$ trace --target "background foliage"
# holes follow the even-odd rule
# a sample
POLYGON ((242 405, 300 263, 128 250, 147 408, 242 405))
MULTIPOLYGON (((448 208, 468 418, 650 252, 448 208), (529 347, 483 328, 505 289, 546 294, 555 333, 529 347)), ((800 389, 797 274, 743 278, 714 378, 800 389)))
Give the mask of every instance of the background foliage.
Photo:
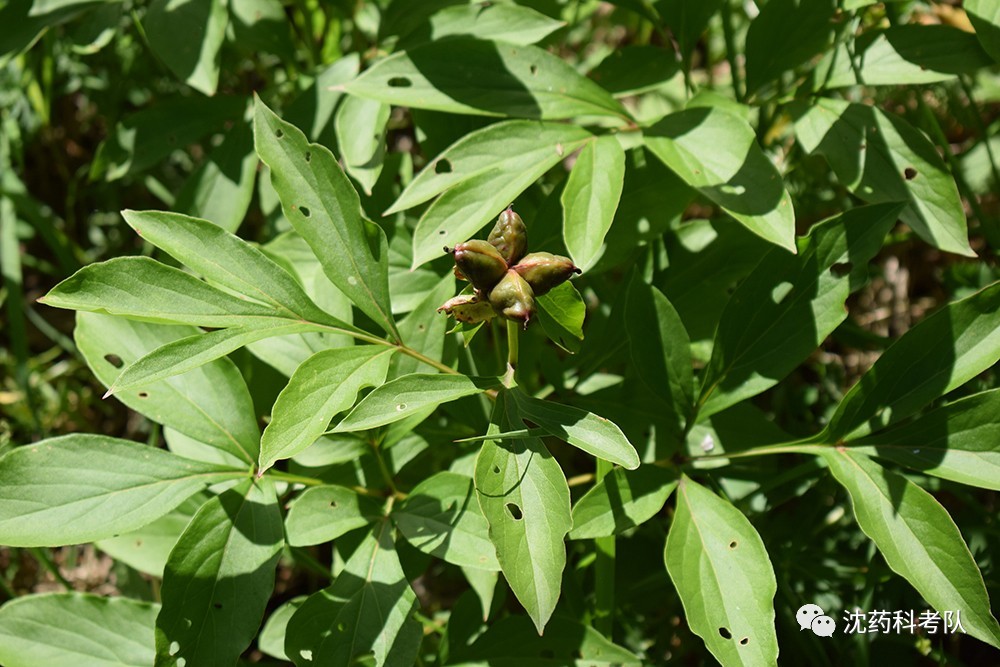
POLYGON ((1000 245, 998 130, 1000 15, 992 2, 521 0, 517 2, 252 0, 9 0, 0 3, 0 255, 4 279, 0 454, 0 664, 48 664, 557 664, 776 663, 842 663, 995 664, 1000 637, 988 600, 996 598, 1000 314, 995 255, 1000 245), (569 255, 585 274, 539 300, 538 322, 520 334, 516 388, 510 382, 503 322, 456 330, 435 310, 461 288, 441 247, 484 236, 491 222, 511 201, 527 223, 530 248, 569 255), (842 634, 846 611, 961 609, 965 634, 842 634), (816 602, 839 622, 832 639, 799 630, 795 609, 816 602))

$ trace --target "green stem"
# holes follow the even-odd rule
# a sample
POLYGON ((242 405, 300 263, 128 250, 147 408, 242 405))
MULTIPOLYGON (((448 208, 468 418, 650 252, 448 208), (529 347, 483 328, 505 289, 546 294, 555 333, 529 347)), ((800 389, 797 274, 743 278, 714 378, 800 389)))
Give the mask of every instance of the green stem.
POLYGON ((55 578, 66 590, 70 591, 74 590, 72 585, 62 574, 52 559, 46 549, 34 547, 29 550, 40 564, 55 577, 55 578))
POLYGON ((459 374, 458 371, 411 348, 401 343, 395 343, 364 332, 357 332, 316 322, 301 320, 307 324, 313 325, 322 330, 350 336, 356 339, 367 343, 397 348, 400 352, 421 362, 431 366, 444 373, 453 374, 459 374))
POLYGON ((503 385, 509 388, 515 386, 514 378, 518 363, 519 349, 519 329, 517 323, 511 321, 507 321, 506 326, 508 350, 508 355, 507 370, 503 380, 503 385))
POLYGON ((726 57, 730 67, 731 73, 731 78, 734 95, 739 102, 743 102, 746 94, 739 69, 737 65, 735 41, 735 32, 732 21, 732 3, 727 1, 721 15, 726 51, 726 57))
POLYGON ((296 484, 300 484, 308 486, 316 486, 325 484, 322 480, 316 478, 297 475, 272 469, 269 469, 264 473, 269 476, 274 480, 296 484))
MULTIPOLYGON (((614 613, 615 603, 615 580, 616 540, 615 535, 595 539, 596 558, 595 563, 595 603, 594 628, 609 640, 613 642, 614 613)), ((613 464, 598 458, 596 469, 596 480, 599 481, 613 470, 613 464)))
POLYGON ((376 443, 372 443, 373 452, 383 478, 394 497, 398 492, 394 482, 392 474, 385 462, 380 449, 376 443))

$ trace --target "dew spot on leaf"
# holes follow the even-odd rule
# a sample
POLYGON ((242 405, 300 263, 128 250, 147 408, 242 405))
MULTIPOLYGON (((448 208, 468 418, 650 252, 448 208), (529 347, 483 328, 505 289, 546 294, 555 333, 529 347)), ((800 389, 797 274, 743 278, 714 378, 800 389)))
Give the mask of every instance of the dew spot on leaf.
POLYGON ((514 520, 519 521, 523 518, 523 514, 520 507, 514 503, 507 503, 506 508, 511 516, 514 520))
POLYGON ((123 360, 118 355, 112 354, 108 354, 103 357, 107 362, 116 368, 122 368, 124 364, 123 360))

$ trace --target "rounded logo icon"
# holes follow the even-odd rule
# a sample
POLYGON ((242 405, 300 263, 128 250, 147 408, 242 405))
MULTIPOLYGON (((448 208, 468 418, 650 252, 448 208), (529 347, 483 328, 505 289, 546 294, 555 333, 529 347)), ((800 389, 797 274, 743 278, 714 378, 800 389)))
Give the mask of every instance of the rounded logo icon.
POLYGON ((832 636, 836 629, 836 624, 833 618, 825 615, 821 615, 814 618, 811 625, 811 629, 817 636, 826 637, 832 636))
POLYGON ((815 604, 805 604, 799 608, 796 614, 796 620, 800 626, 800 630, 812 629, 812 624, 815 619, 824 615, 823 609, 815 604))

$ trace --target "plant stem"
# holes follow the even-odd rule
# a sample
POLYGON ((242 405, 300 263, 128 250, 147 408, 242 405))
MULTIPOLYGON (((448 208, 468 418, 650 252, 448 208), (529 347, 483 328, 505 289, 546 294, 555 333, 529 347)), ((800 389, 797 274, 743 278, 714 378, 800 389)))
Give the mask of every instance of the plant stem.
POLYGON ((506 326, 508 349, 508 355, 507 370, 503 380, 503 385, 509 388, 514 387, 514 377, 518 363, 519 347, 519 332, 518 325, 512 321, 507 321, 506 326))
POLYGON ((325 483, 321 480, 316 478, 297 475, 285 472, 270 469, 263 473, 269 476, 274 480, 296 484, 300 484, 308 486, 317 486, 325 483))
POLYGON ((727 2, 721 13, 722 24, 726 49, 726 57, 730 67, 731 73, 731 79, 734 95, 739 102, 743 102, 746 94, 743 84, 742 79, 737 63, 737 57, 735 43, 735 33, 732 21, 732 14, 733 8, 731 2, 727 2))
POLYGON ((454 374, 459 374, 458 371, 411 348, 401 343, 397 343, 369 334, 361 332, 356 332, 320 323, 302 320, 303 323, 314 325, 321 330, 347 335, 367 343, 397 348, 402 353, 435 368, 443 373, 454 374))
POLYGON ((46 549, 32 546, 29 550, 35 558, 47 571, 51 573, 54 577, 66 590, 70 591, 74 590, 72 584, 64 577, 46 549))
POLYGON ((389 488, 393 496, 397 495, 398 491, 393 480, 392 474, 385 462, 378 444, 372 443, 373 452, 379 467, 380 471, 385 482, 389 488))
MULTIPOLYGON (((614 535, 595 539, 596 560, 595 565, 595 605, 594 628, 606 637, 609 641, 613 641, 615 594, 616 539, 614 535)), ((599 481, 612 471, 613 464, 598 458, 595 477, 599 481)))

